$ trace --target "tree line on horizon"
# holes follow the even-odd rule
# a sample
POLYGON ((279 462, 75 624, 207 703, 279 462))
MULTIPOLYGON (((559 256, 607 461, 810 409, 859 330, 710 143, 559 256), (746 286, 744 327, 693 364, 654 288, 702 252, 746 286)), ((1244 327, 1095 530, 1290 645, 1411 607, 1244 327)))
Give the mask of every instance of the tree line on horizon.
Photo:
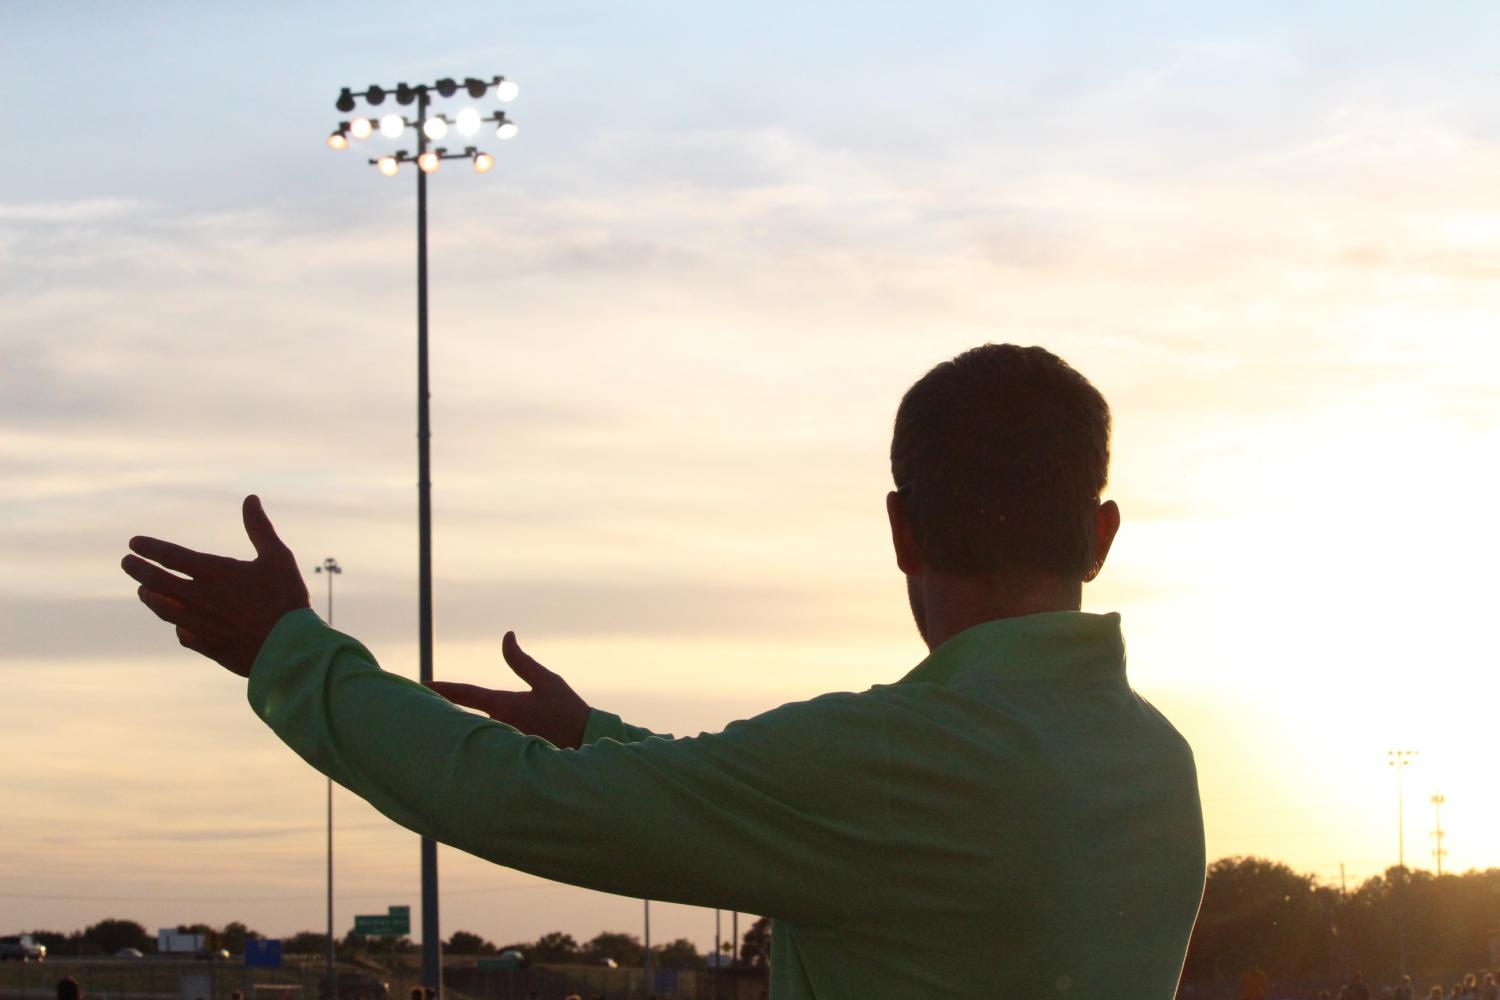
MULTIPOLYGON (((444 954, 458 956, 495 956, 507 951, 518 951, 523 963, 596 964, 612 961, 621 966, 639 966, 644 955, 641 938, 629 933, 604 931, 582 944, 562 930, 546 933, 534 941, 497 945, 478 934, 459 929, 444 942, 444 954)), ((157 940, 140 922, 119 918, 108 918, 71 933, 43 930, 26 931, 53 956, 113 954, 129 947, 148 955, 157 953, 157 940)), ((413 953, 420 949, 409 937, 366 937, 351 930, 334 945, 339 959, 413 953)), ((178 933, 205 935, 205 947, 242 955, 246 940, 267 937, 237 920, 218 928, 202 923, 176 925, 178 933)), ((707 967, 708 959, 691 940, 683 938, 652 946, 653 963, 659 968, 698 969, 707 967)), ((763 965, 769 952, 769 919, 759 917, 742 936, 743 963, 755 967, 763 965)), ((289 955, 324 955, 326 950, 327 934, 303 930, 282 939, 282 952, 289 955)), ((722 943, 726 953, 733 952, 732 941, 722 943)))
MULTIPOLYGON (((1500 957, 1500 867, 1438 877, 1427 871, 1393 867, 1345 893, 1279 862, 1250 856, 1223 858, 1210 865, 1202 904, 1187 955, 1183 979, 1187 983, 1229 980, 1256 964, 1274 980, 1334 980, 1355 972, 1386 981, 1395 979, 1399 952, 1400 902, 1405 897, 1408 967, 1420 978, 1497 967, 1500 957)), ((643 944, 635 934, 603 932, 583 944, 565 932, 555 930, 532 941, 497 946, 476 933, 459 930, 444 943, 448 954, 482 956, 517 950, 526 963, 598 963, 610 959, 625 967, 640 965, 643 944)), ((136 921, 109 918, 70 934, 39 930, 29 932, 54 955, 112 953, 129 946, 153 954, 157 941, 136 921)), ((335 945, 340 957, 407 953, 418 949, 409 938, 365 938, 351 931, 335 945)), ((204 924, 180 925, 178 931, 207 935, 209 947, 241 952, 246 938, 262 936, 237 920, 217 929, 204 924)), ((702 968, 708 961, 690 940, 680 939, 653 947, 653 961, 661 967, 702 968)), ((763 965, 769 952, 769 922, 761 917, 743 935, 740 954, 747 964, 763 965)), ((324 954, 326 935, 304 930, 282 941, 287 954, 324 954)))
POLYGON ((1274 981, 1343 980, 1358 971, 1369 981, 1394 982, 1398 976, 1401 916, 1404 896, 1407 967, 1417 981, 1447 981, 1454 974, 1500 967, 1500 867, 1436 877, 1432 872, 1394 866, 1347 892, 1321 884, 1312 876, 1297 873, 1285 864, 1255 857, 1230 857, 1209 866, 1204 897, 1186 959, 1184 982, 1236 980, 1248 967, 1259 966, 1274 981))

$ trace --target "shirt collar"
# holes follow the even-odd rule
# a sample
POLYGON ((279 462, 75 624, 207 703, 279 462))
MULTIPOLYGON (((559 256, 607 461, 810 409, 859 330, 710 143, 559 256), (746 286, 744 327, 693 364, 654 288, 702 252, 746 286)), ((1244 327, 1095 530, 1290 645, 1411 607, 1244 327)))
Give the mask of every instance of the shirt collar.
POLYGON ((975 625, 948 639, 897 683, 925 683, 946 684, 959 675, 977 671, 1012 678, 1055 679, 1125 679, 1125 650, 1118 613, 1094 614, 1072 611, 1057 611, 995 620, 975 625))

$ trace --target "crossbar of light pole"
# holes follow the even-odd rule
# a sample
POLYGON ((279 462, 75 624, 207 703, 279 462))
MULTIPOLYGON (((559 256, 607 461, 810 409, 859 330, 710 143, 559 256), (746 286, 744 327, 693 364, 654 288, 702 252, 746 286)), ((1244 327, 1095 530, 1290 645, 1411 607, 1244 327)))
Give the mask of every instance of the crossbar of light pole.
MULTIPOLYGON (((352 139, 360 142, 403 139, 409 129, 416 134, 416 156, 409 156, 406 150, 372 160, 382 174, 394 175, 402 163, 428 155, 429 108, 433 100, 454 97, 461 91, 472 99, 480 99, 493 88, 495 99, 504 104, 518 96, 518 86, 498 74, 489 80, 442 78, 431 84, 410 85, 403 82, 392 88, 371 84, 363 90, 343 87, 334 105, 343 114, 354 112, 357 98, 376 108, 390 95, 401 106, 416 104, 415 121, 400 115, 400 130, 377 128, 378 118, 359 116, 340 123, 327 139, 328 147, 338 152, 349 148, 352 139)), ((426 179, 431 170, 417 169, 417 306, 418 318, 417 371, 417 409, 419 524, 419 648, 420 680, 425 684, 433 680, 433 630, 432 607, 430 435, 429 405, 426 204, 426 179)), ((439 928, 436 843, 429 838, 421 837, 422 927, 421 983, 441 996, 442 984, 439 928)), ((434 163, 447 159, 474 157, 477 172, 486 172, 494 162, 490 155, 472 147, 459 155, 440 148, 434 152, 434 163), (480 167, 480 155, 488 161, 480 167)), ((497 122, 496 137, 503 140, 515 136, 517 128, 502 109, 485 120, 497 122)))

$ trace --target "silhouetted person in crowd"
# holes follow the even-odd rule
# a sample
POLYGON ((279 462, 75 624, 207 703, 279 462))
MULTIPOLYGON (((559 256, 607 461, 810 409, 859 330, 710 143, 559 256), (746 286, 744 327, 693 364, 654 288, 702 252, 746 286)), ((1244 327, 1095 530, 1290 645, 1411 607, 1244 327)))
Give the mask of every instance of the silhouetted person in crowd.
MULTIPOLYGON (((790 704, 689 740, 652 733, 592 707, 506 633, 502 656, 530 690, 514 692, 440 681, 430 690, 380 668, 363 645, 329 628, 312 612, 297 562, 253 496, 242 513, 257 559, 245 563, 138 536, 123 564, 150 610, 176 626, 178 641, 248 679, 251 707, 299 755, 406 827, 499 864, 608 893, 764 914, 772 917, 771 996, 777 1000, 967 997, 1000 1000, 1061 996, 1166 1000, 1173 997, 1205 880, 1202 820, 1192 751, 1176 730, 1129 686, 1119 614, 1081 613, 1082 586, 1100 574, 1121 521, 1117 504, 1105 498, 1112 418, 1104 398, 1081 374, 1044 349, 987 344, 936 366, 909 389, 897 409, 889 459, 895 488, 884 497, 892 550, 927 657, 895 682, 790 704)), ((732 580, 733 563, 712 568, 732 580)))
POLYGON ((1371 1000, 1370 992, 1362 977, 1362 973, 1356 972, 1340 994, 1341 1000, 1371 1000))
POLYGON ((57 1000, 81 1000, 81 992, 79 983, 72 976, 66 976, 58 980, 56 987, 57 1000))

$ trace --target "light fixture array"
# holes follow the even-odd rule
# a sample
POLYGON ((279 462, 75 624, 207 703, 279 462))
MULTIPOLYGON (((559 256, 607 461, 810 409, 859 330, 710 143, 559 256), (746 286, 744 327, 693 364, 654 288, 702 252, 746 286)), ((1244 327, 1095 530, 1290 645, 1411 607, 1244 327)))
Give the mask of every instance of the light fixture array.
POLYGON ((474 146, 465 146, 462 152, 451 152, 445 147, 427 148, 427 143, 442 140, 453 130, 465 139, 474 136, 487 124, 493 126, 495 137, 504 140, 515 137, 519 129, 503 108, 485 116, 479 108, 465 107, 452 116, 427 113, 428 104, 433 97, 449 98, 463 90, 476 101, 492 91, 497 102, 506 103, 515 99, 519 92, 518 84, 500 75, 489 81, 468 77, 461 83, 446 77, 431 85, 421 84, 413 86, 403 83, 390 90, 374 84, 362 91, 342 88, 335 107, 346 114, 355 110, 357 97, 372 107, 379 107, 390 95, 399 106, 417 104, 417 113, 412 119, 398 113, 360 115, 341 122, 325 141, 330 148, 339 151, 348 149, 353 141, 362 141, 377 133, 388 139, 401 139, 409 129, 418 132, 418 151, 414 154, 403 150, 368 160, 385 176, 395 176, 403 163, 415 163, 425 174, 436 171, 444 159, 468 159, 477 173, 489 172, 495 162, 492 156, 474 146))

